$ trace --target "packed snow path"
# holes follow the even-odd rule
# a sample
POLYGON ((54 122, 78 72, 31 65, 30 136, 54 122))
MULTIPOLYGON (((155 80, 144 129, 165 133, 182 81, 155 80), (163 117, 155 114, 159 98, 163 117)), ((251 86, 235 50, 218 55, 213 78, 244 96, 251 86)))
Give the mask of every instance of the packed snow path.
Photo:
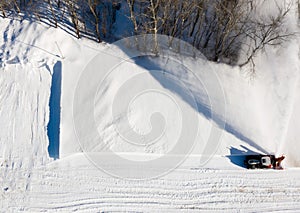
MULTIPOLYGON (((300 175, 299 170, 276 171, 272 170, 226 170, 182 167, 166 176, 161 178, 143 181, 112 178, 91 166, 74 167, 64 168, 55 163, 34 170, 31 175, 31 182, 30 187, 12 190, 2 191, 2 208, 12 212, 23 210, 27 212, 55 211, 66 212, 79 210, 83 211, 149 211, 174 210, 193 211, 197 212, 200 210, 227 211, 231 212, 241 210, 248 212, 258 211, 263 212, 289 210, 293 212, 300 211, 300 175)), ((21 175, 17 178, 19 182, 26 181, 26 171, 20 170, 21 175)))

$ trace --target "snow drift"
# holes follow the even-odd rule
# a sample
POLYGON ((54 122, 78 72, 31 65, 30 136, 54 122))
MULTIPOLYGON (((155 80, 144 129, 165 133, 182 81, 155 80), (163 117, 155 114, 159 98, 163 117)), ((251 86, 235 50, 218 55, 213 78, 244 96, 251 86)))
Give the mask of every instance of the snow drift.
MULTIPOLYGON (((298 93, 299 87, 299 60, 298 53, 299 49, 297 40, 294 40, 276 49, 269 48, 267 52, 260 55, 256 58, 256 74, 250 77, 247 68, 241 69, 220 64, 211 63, 207 65, 217 73, 224 91, 226 103, 226 117, 221 117, 222 121, 226 123, 221 141, 216 154, 225 155, 230 154, 229 147, 233 146, 237 148, 241 145, 246 146, 254 151, 287 154, 286 165, 291 166, 299 166, 297 131, 299 111, 297 105, 299 101, 298 93)), ((11 66, 22 66, 22 68, 32 66, 44 68, 50 72, 59 60, 62 64, 61 118, 60 129, 60 156, 63 157, 73 153, 81 151, 74 130, 72 119, 72 105, 75 87, 81 73, 90 60, 100 52, 111 50, 111 58, 126 58, 128 53, 122 51, 119 46, 104 44, 95 44, 89 41, 78 41, 63 32, 37 24, 23 21, 3 19, 2 24, 2 29, 6 29, 2 38, 2 69, 7 69, 11 66), (36 37, 28 36, 33 31, 38 32, 36 37), (8 49, 9 42, 12 48, 8 49), (64 54, 64 59, 59 55, 64 54), (57 47, 58 43, 61 52, 57 47)), ((151 98, 144 98, 131 109, 130 121, 131 125, 143 134, 150 130, 149 118, 143 116, 152 114, 153 110, 161 110, 169 113, 174 125, 166 133, 166 138, 159 145, 135 149, 120 142, 113 127, 118 121, 110 120, 107 116, 117 89, 121 87, 122 81, 131 78, 135 73, 144 72, 145 81, 151 81, 181 99, 183 104, 187 104, 185 95, 168 87, 166 80, 152 74, 151 69, 160 69, 170 73, 185 84, 189 82, 188 86, 197 100, 198 108, 197 112, 200 122, 200 132, 198 136, 196 146, 193 152, 201 154, 209 135, 207 133, 212 126, 218 127, 218 121, 211 122, 211 118, 205 106, 210 106, 210 100, 214 99, 213 93, 208 97, 204 87, 190 80, 194 77, 188 72, 181 72, 181 66, 174 67, 174 62, 167 61, 168 57, 162 58, 145 58, 138 61, 132 60, 124 63, 116 76, 110 76, 105 83, 107 89, 97 98, 97 102, 101 103, 97 109, 98 116, 102 117, 98 126, 104 140, 114 152, 134 152, 164 154, 173 144, 177 135, 178 111, 165 101, 162 106, 151 98), (145 108, 140 108, 142 103, 145 108), (155 108, 159 105, 159 109, 155 108)), ((182 60, 198 74, 203 82, 210 82, 210 78, 206 78, 205 70, 200 67, 195 67, 194 59, 187 57, 179 57, 178 60, 182 60)), ((144 81, 133 82, 143 87, 144 81)), ((46 148, 49 142, 45 139, 43 143, 46 148)), ((97 147, 97 151, 101 151, 101 147, 97 147)), ((49 110, 47 104, 44 108, 49 110)), ((214 113, 218 114, 217 109, 214 113)), ((1 153, 4 153, 3 147, 1 153)), ((46 121, 50 118, 46 117, 46 121)))

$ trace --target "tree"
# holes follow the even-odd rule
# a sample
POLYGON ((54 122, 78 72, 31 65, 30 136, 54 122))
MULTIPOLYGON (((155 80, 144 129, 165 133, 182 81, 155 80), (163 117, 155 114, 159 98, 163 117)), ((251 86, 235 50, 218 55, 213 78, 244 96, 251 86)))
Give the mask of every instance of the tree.
POLYGON ((88 3, 90 11, 92 14, 94 18, 95 32, 98 41, 100 44, 101 40, 102 42, 100 33, 99 28, 99 13, 97 9, 99 2, 98 0, 88 0, 88 3))
POLYGON ((286 41, 295 35, 295 33, 290 31, 284 26, 284 22, 287 16, 290 11, 291 5, 287 5, 289 7, 285 8, 278 7, 278 12, 277 16, 270 16, 266 19, 262 20, 258 17, 249 21, 249 25, 254 27, 251 27, 246 31, 244 33, 248 39, 246 44, 247 52, 245 61, 240 63, 239 66, 244 66, 250 62, 255 66, 253 59, 256 54, 261 50, 266 48, 268 46, 277 46, 282 45, 282 43, 286 41))
POLYGON ((8 17, 6 16, 6 12, 5 11, 8 5, 7 4, 5 0, 1 0, 0 3, 0 9, 4 18, 8 17))
POLYGON ((48 0, 49 7, 54 21, 54 25, 56 29, 58 27, 58 23, 55 12, 54 11, 51 0, 48 0))
POLYGON ((68 6, 68 10, 74 27, 77 38, 80 38, 80 34, 79 19, 77 9, 78 11, 78 4, 77 0, 66 0, 66 5, 68 6))

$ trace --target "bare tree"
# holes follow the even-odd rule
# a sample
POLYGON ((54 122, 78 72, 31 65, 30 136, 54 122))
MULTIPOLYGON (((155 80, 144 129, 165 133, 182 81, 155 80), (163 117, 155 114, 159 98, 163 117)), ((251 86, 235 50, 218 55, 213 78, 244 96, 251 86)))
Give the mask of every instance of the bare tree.
POLYGON ((58 27, 58 23, 56 15, 54 10, 52 4, 51 0, 48 0, 49 7, 54 21, 54 25, 56 29, 58 27))
POLYGON ((21 11, 21 10, 17 2, 17 0, 13 0, 13 3, 15 7, 16 8, 18 13, 22 12, 21 11))
POLYGON ((290 32, 287 28, 283 26, 285 20, 287 16, 290 11, 290 5, 285 9, 278 7, 278 15, 275 17, 272 16, 268 17, 268 20, 263 20, 255 19, 249 24, 253 26, 250 30, 244 32, 248 40, 247 41, 248 43, 244 46, 248 47, 246 56, 247 56, 245 61, 240 63, 239 66, 244 66, 250 62, 255 66, 253 59, 260 50, 264 49, 268 46, 277 46, 282 45, 282 43, 288 40, 292 37, 295 36, 295 32, 290 32))
POLYGON ((8 17, 6 15, 5 9, 7 8, 7 4, 5 0, 1 0, 0 3, 0 9, 4 18, 8 17))
POLYGON ((127 0, 127 2, 129 9, 130 14, 130 18, 133 24, 134 28, 134 34, 137 34, 138 32, 138 28, 136 16, 135 11, 135 0, 127 0))
POLYGON ((99 3, 99 1, 95 0, 88 0, 88 2, 89 8, 94 18, 95 32, 98 41, 100 44, 101 40, 102 42, 100 33, 99 28, 99 12, 97 11, 97 7, 99 3))
POLYGON ((70 16, 74 27, 77 38, 80 38, 80 34, 79 19, 77 11, 78 4, 77 0, 66 0, 66 4, 67 4, 70 16))
POLYGON ((154 37, 154 48, 153 50, 155 54, 158 54, 158 42, 157 38, 158 30, 158 9, 160 2, 160 0, 148 0, 151 2, 149 2, 150 4, 148 8, 149 8, 150 12, 151 22, 150 22, 152 27, 150 28, 150 32, 153 33, 154 37))

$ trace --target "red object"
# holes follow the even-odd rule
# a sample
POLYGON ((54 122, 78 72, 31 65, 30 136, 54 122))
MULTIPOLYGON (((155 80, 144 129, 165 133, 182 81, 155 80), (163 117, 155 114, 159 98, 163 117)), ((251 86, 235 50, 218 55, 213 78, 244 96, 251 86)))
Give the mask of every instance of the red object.
POLYGON ((285 158, 285 157, 283 154, 281 157, 275 158, 275 169, 283 169, 281 165, 282 160, 286 159, 285 158))

